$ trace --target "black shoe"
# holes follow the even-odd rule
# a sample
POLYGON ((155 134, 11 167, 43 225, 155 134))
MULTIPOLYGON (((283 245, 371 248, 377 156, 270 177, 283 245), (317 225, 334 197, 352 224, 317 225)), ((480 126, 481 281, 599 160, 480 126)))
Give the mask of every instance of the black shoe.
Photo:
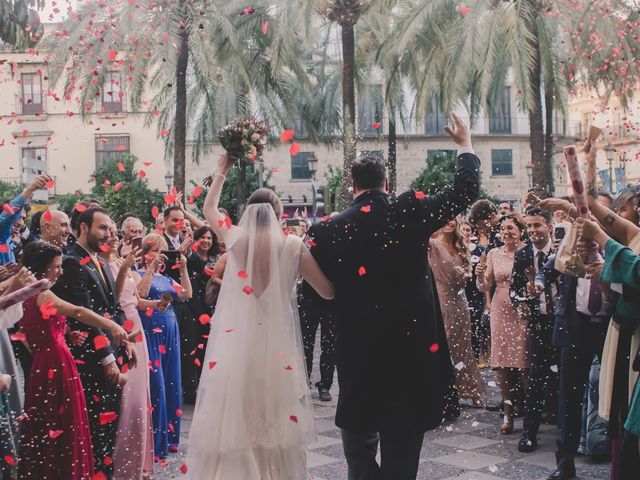
POLYGON ((330 402, 332 399, 332 397, 329 391, 329 390, 323 388, 319 388, 319 400, 323 402, 330 402))
POLYGON ((575 469, 571 470, 567 469, 561 469, 559 468, 548 477, 547 480, 567 480, 572 479, 576 477, 576 474, 575 469))
POLYGON ((537 440, 536 435, 531 435, 525 431, 522 435, 518 445, 518 451, 525 453, 530 453, 537 449, 537 440))

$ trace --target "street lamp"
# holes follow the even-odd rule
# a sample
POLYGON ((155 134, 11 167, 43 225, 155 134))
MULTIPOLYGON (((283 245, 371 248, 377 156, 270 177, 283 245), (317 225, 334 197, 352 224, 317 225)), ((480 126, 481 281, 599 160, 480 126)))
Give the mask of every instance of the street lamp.
POLYGON ((164 177, 167 190, 169 192, 173 186, 173 175, 168 171, 165 175, 164 177))
POLYGON ((527 174, 528 182, 528 189, 532 189, 533 188, 532 173, 533 168, 533 164, 530 163, 525 166, 527 174))
POLYGON ((609 163, 609 190, 613 195, 613 158, 615 150, 609 142, 605 148, 605 153, 607 160, 609 163))

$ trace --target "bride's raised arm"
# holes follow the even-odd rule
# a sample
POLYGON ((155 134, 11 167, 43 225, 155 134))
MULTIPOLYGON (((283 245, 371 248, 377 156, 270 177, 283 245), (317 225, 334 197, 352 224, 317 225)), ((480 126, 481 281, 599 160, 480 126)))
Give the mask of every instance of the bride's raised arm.
POLYGON ((299 272, 302 276, 323 299, 330 300, 335 299, 335 293, 333 285, 323 273, 318 264, 305 245, 301 244, 301 253, 299 265, 299 272))
POLYGON ((230 170, 234 163, 227 151, 219 157, 218 165, 215 171, 211 175, 211 184, 204 203, 203 212, 206 219, 218 237, 224 239, 232 228, 235 228, 223 213, 220 212, 218 208, 223 185, 226 179, 226 175, 230 170))

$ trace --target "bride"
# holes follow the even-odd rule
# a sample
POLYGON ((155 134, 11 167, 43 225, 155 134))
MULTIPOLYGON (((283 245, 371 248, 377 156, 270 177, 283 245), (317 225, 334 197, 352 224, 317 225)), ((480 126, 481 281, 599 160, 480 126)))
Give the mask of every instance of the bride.
POLYGON ((237 227, 217 209, 222 187, 233 162, 226 153, 221 156, 204 205, 205 216, 219 238, 227 245, 228 263, 212 323, 189 440, 187 467, 190 478, 200 480, 303 480, 307 478, 305 446, 312 442, 315 434, 313 413, 304 362, 302 343, 294 291, 298 273, 325 299, 334 299, 333 285, 326 278, 299 237, 283 235, 279 221, 284 209, 275 192, 261 188, 251 195, 246 209, 237 227))

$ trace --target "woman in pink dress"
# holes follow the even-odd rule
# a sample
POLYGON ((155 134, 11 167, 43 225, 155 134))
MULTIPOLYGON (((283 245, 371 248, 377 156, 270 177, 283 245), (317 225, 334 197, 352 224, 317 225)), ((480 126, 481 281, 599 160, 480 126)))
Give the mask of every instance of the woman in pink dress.
MULTIPOLYGON (((33 353, 31 372, 26 384, 24 415, 21 427, 19 473, 19 479, 56 480, 90 480, 94 473, 91 438, 84 392, 74 361, 65 340, 66 317, 71 316, 84 323, 110 332, 114 342, 121 343, 127 338, 126 331, 116 323, 85 308, 76 306, 63 301, 48 290, 23 302, 24 315, 20 324, 33 353)), ((45 242, 38 241, 28 244, 24 251, 23 263, 38 278, 46 278, 53 284, 61 274, 62 252, 59 248, 45 242)))
POLYGON ((146 339, 137 309, 156 308, 154 302, 141 299, 137 293, 137 287, 140 277, 131 270, 135 262, 137 251, 132 252, 130 246, 124 245, 121 251, 124 259, 119 258, 116 253, 119 241, 115 225, 110 230, 109 251, 99 253, 107 263, 116 279, 116 295, 127 320, 125 327, 128 331, 138 333, 135 345, 139 366, 128 371, 128 380, 123 389, 116 442, 113 457, 115 475, 117 479, 138 480, 145 478, 150 478, 153 473, 153 427, 151 417, 151 406, 149 388, 149 374, 147 366, 149 362, 146 339))
POLYGON ((500 236, 504 246, 489 251, 485 262, 481 261, 476 268, 478 289, 487 292, 495 284, 496 288, 490 307, 491 343, 491 365, 496 371, 504 405, 504 418, 500 429, 503 434, 513 433, 513 426, 514 412, 513 403, 516 396, 518 376, 526 381, 525 370, 528 366, 527 341, 527 319, 520 316, 510 300, 509 293, 515 251, 523 246, 522 238, 525 227, 518 214, 510 214, 500 219, 500 236))
POLYGON ((440 302, 447 339, 453 361, 456 367, 456 387, 460 398, 471 399, 473 406, 481 408, 484 406, 483 397, 485 389, 473 352, 470 311, 465 292, 465 288, 468 279, 471 275, 471 264, 469 251, 464 241, 458 220, 454 219, 449 222, 439 231, 439 236, 430 238, 429 249, 429 263, 433 272, 440 302))

